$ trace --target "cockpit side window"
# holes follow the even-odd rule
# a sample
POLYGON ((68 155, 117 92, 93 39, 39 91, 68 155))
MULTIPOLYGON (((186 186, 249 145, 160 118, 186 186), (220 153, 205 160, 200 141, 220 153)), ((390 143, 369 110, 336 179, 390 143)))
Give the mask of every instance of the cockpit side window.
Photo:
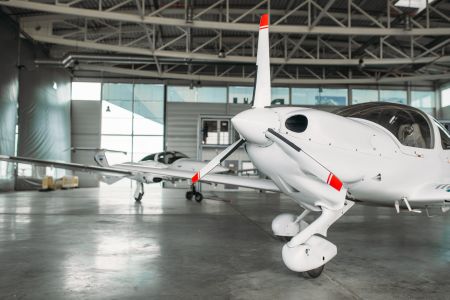
POLYGON ((411 108, 386 105, 381 106, 363 106, 351 108, 336 113, 346 117, 359 118, 371 121, 382 126, 391 132, 403 145, 411 147, 431 149, 433 146, 432 130, 430 125, 426 118, 420 113, 411 108))
POLYGON ((145 157, 142 159, 140 160, 143 161, 153 161, 155 158, 155 154, 150 154, 152 155, 149 155, 145 157))
POLYGON ((444 129, 442 125, 436 122, 436 123, 438 127, 441 140, 441 144, 443 149, 446 150, 450 150, 450 134, 444 129))

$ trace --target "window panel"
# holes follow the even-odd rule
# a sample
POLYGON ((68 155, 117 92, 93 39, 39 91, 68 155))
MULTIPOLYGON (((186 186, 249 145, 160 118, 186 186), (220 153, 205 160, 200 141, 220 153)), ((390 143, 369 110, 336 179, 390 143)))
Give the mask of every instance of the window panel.
POLYGON ((347 105, 348 101, 348 90, 346 89, 328 89, 324 88, 323 90, 319 89, 319 93, 317 103, 320 105, 337 105, 342 106, 347 105))
POLYGON ((385 102, 390 102, 394 103, 407 104, 407 95, 406 91, 402 90, 380 90, 380 101, 385 102))
POLYGON ((226 87, 195 87, 191 88, 187 86, 168 86, 167 92, 168 94, 168 102, 189 102, 212 103, 226 103, 226 87))
POLYGON ((411 94, 411 105, 422 110, 427 113, 434 116, 435 114, 436 101, 435 100, 435 95, 434 91, 412 91, 411 94))
POLYGON ((160 84, 135 84, 134 89, 134 99, 138 101, 146 101, 163 102, 164 100, 164 85, 160 84))
POLYGON ((192 89, 187 86, 168 86, 167 89, 167 98, 169 102, 195 102, 195 92, 193 88, 192 89))
POLYGON ((317 88, 292 88, 292 104, 299 105, 316 105, 316 98, 319 93, 319 89, 317 88))
POLYGON ((292 104, 299 105, 347 105, 348 101, 347 89, 332 89, 310 88, 292 88, 292 104))
POLYGON ((378 100, 378 90, 364 89, 352 89, 352 102, 353 104, 357 104, 369 102, 377 102, 378 100))
POLYGON ((131 109, 126 109, 122 107, 119 103, 115 104, 109 101, 102 101, 102 134, 132 134, 132 116, 131 109))
POLYGON ((289 100, 289 88, 279 87, 275 87, 271 89, 271 104, 274 105, 288 105, 290 101, 289 100))
POLYGON ((71 93, 71 99, 74 100, 81 100, 96 101, 100 100, 101 92, 101 83, 95 82, 72 82, 71 93))
POLYGON ((195 102, 208 103, 226 103, 226 87, 200 87, 198 88, 197 89, 197 101, 195 102))
POLYGON ((162 85, 139 84, 135 86, 134 119, 134 134, 157 135, 163 135, 164 117, 164 86, 162 85))
POLYGON ((104 83, 102 93, 103 91, 102 98, 103 100, 107 100, 109 101, 114 100, 129 101, 131 102, 133 98, 133 84, 115 83, 104 83))
POLYGON ((153 153, 162 152, 163 150, 163 136, 133 136, 133 161, 135 162, 139 161, 146 156, 153 153))
POLYGON ((442 107, 450 107, 450 88, 448 88, 443 90, 442 89, 441 95, 441 99, 442 107))
POLYGON ((132 143, 132 138, 133 137, 129 136, 102 135, 101 140, 101 148, 120 151, 123 151, 127 153, 126 155, 121 153, 108 153, 106 154, 108 161, 110 165, 124 162, 131 161, 132 143))
POLYGON ((229 89, 229 103, 238 104, 250 104, 252 100, 253 96, 253 87, 239 86, 230 86, 229 89))

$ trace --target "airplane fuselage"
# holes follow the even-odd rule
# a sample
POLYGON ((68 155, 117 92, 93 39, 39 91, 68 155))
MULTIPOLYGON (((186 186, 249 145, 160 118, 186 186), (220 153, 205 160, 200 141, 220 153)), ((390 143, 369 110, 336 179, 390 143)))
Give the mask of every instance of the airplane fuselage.
POLYGON ((262 142, 263 137, 253 141, 249 140, 246 146, 247 153, 257 168, 272 179, 281 190, 303 206, 316 210, 321 198, 316 196, 319 190, 331 189, 326 185, 315 184, 313 175, 309 172, 310 162, 301 152, 306 153, 323 164, 341 179, 348 192, 347 197, 359 201, 371 204, 392 206, 395 202, 404 198, 412 200, 415 208, 433 205, 433 199, 414 199, 415 193, 429 183, 450 182, 450 151, 441 148, 439 130, 430 118, 431 129, 430 148, 424 148, 405 146, 389 130, 374 122, 358 118, 349 118, 326 112, 308 108, 288 107, 273 107, 266 110, 264 119, 255 123, 252 110, 242 113, 247 120, 254 123, 252 128, 262 132, 272 128, 286 143, 262 142), (307 120, 307 127, 301 132, 294 132, 286 127, 287 119, 298 115, 304 116, 307 120), (274 115, 268 118, 269 111, 274 115))

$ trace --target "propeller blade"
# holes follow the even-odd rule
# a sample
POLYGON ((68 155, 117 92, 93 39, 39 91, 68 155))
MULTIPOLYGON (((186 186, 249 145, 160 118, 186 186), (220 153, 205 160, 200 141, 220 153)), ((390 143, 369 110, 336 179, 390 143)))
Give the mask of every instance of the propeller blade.
POLYGON ((299 158, 302 163, 303 169, 316 177, 320 180, 334 188, 335 190, 339 191, 343 188, 343 184, 339 178, 332 172, 311 155, 306 152, 294 143, 288 139, 283 135, 270 128, 266 131, 266 137, 276 143, 288 154, 292 153, 299 158))
POLYGON ((228 147, 218 155, 215 157, 205 166, 193 176, 191 180, 193 185, 194 184, 209 173, 209 172, 222 162, 225 160, 236 150, 243 144, 244 144, 246 140, 241 138, 241 139, 237 141, 228 147))

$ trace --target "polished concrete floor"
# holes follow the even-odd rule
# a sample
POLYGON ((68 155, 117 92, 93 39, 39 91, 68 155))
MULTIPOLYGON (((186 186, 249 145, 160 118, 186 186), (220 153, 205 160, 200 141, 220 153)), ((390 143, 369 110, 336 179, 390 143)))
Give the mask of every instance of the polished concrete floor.
POLYGON ((82 189, 70 191, 0 193, 0 299, 384 299, 450 299, 450 215, 431 218, 421 215, 396 215, 393 209, 355 206, 329 230, 329 240, 338 245, 338 254, 327 266, 319 279, 306 279, 288 270, 281 260, 282 243, 270 236, 271 219, 281 212, 298 212, 296 205, 289 200, 276 194, 260 194, 255 192, 227 193, 209 193, 202 204, 184 200, 184 191, 164 189, 157 187, 148 188, 142 205, 134 204, 131 189, 112 186, 98 189, 82 189))

